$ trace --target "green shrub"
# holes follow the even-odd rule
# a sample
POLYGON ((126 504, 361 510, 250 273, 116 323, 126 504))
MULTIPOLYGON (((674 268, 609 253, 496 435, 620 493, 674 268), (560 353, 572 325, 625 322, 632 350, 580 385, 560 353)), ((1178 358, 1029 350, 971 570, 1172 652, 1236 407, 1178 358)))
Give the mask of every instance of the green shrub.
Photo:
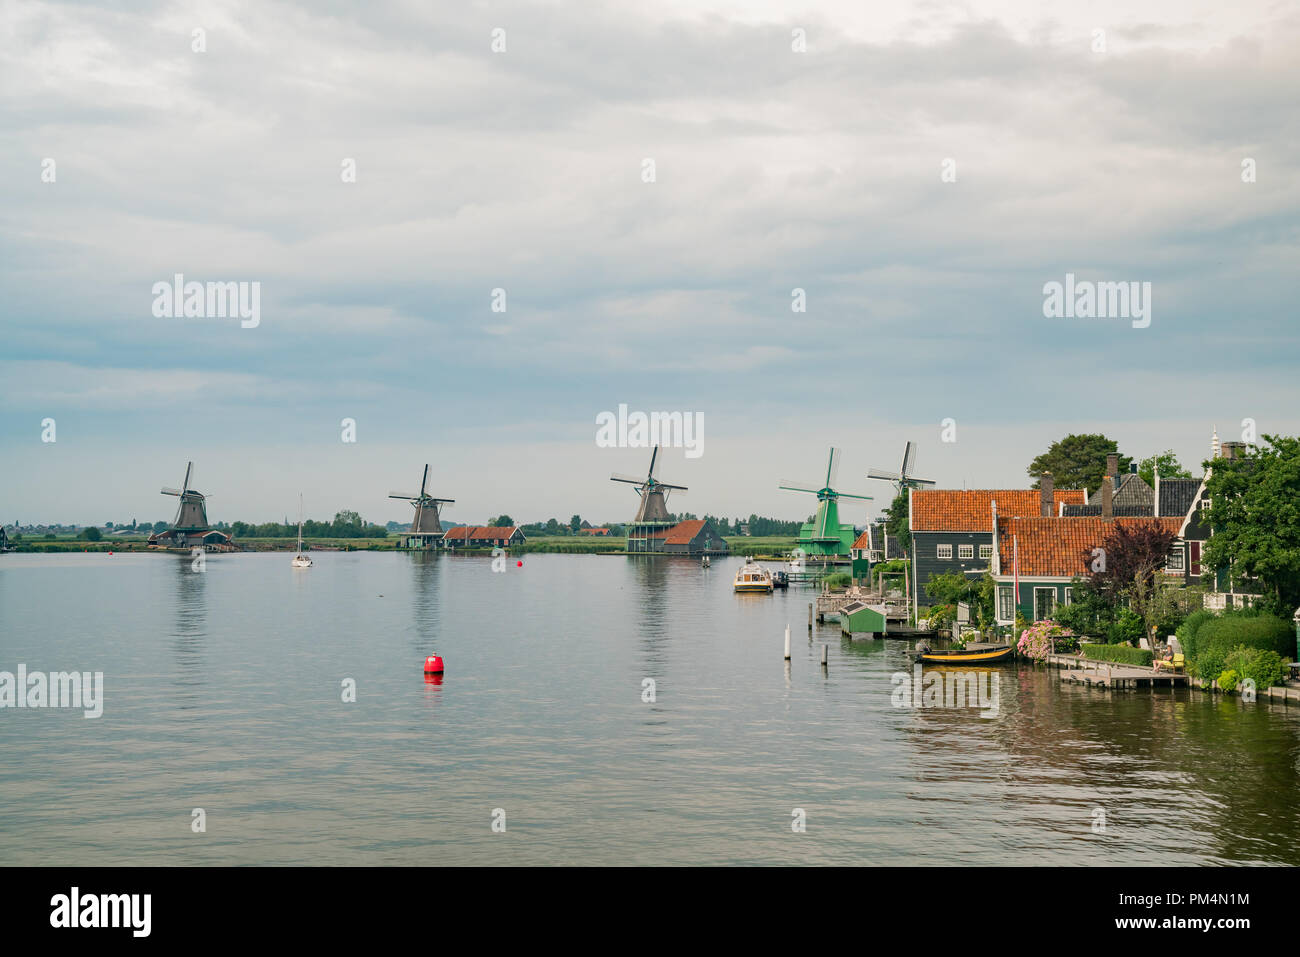
POLYGON ((1295 636, 1292 624, 1276 616, 1245 613, 1233 613, 1205 622, 1194 636, 1195 651, 1194 656, 1198 659, 1213 648, 1221 651, 1225 657, 1239 646, 1272 651, 1283 657, 1288 657, 1295 651, 1295 636))
POLYGON ((1258 690, 1281 684, 1285 677, 1286 669, 1282 659, 1276 652, 1239 646, 1225 658, 1224 667, 1238 673, 1242 679, 1253 679, 1258 690))
POLYGON ((825 578, 825 583, 832 589, 846 588, 850 586, 852 582, 852 574, 848 572, 836 572, 829 575, 825 578))
POLYGON ((1081 645, 1084 657, 1094 660, 1100 660, 1145 667, 1152 667, 1153 654, 1150 650, 1133 648, 1129 646, 1120 644, 1090 644, 1086 643, 1081 645))
POLYGON ((1117 644, 1137 641, 1144 636, 1145 630, 1143 619, 1129 608, 1122 608, 1116 616, 1108 631, 1107 639, 1110 644, 1117 644))
POLYGON ((1206 682, 1216 679, 1225 668, 1227 652, 1218 648, 1205 648, 1189 666, 1189 671, 1193 672, 1206 682))
POLYGON ((1195 657, 1197 644, 1197 633, 1202 626, 1218 617, 1210 610, 1199 610, 1190 614, 1182 624, 1177 629, 1175 633, 1184 652, 1189 659, 1195 657))
POLYGON ((1221 672, 1217 680, 1220 691, 1227 693, 1235 691, 1239 681, 1239 675, 1234 669, 1221 672))

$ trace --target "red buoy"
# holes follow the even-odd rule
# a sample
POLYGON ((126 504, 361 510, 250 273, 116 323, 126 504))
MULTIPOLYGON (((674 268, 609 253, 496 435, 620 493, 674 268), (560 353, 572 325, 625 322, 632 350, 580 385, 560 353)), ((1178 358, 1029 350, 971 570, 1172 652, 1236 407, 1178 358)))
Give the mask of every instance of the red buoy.
POLYGON ((522 567, 523 563, 521 560, 517 562, 517 567, 522 567))
POLYGON ((444 665, 442 657, 438 655, 431 655, 426 658, 424 665, 424 672, 427 674, 440 674, 444 672, 444 665))

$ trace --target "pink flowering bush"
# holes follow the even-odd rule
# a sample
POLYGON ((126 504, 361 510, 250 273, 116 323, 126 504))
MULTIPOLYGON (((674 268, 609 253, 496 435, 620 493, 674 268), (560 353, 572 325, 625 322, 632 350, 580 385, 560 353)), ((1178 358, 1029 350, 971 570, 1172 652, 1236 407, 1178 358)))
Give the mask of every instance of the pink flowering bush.
POLYGON ((1058 651, 1064 651, 1077 645, 1074 634, 1071 630, 1053 621, 1044 619, 1036 622, 1024 629, 1017 644, 1018 651, 1023 655, 1036 661, 1044 660, 1051 652, 1053 638, 1058 651))

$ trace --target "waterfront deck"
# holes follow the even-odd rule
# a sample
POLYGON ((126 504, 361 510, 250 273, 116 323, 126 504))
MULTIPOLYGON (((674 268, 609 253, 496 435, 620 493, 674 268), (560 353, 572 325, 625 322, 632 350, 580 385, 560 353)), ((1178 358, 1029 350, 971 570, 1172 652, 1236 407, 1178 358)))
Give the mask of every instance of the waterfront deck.
POLYGON ((1134 689, 1142 687, 1186 687, 1190 680, 1185 673, 1174 673, 1167 671, 1155 672, 1148 668, 1089 659, 1074 655, 1049 655, 1047 662, 1050 666, 1062 669, 1060 677, 1063 682, 1084 684, 1091 687, 1115 689, 1134 689))
MULTIPOLYGON (((1058 655, 1049 655, 1045 663, 1061 670, 1060 679, 1065 682, 1103 689, 1124 690, 1163 687, 1169 688, 1186 687, 1218 693, 1217 684, 1210 689, 1202 689, 1184 673, 1154 672, 1150 669, 1083 658, 1075 655, 1058 655)), ((1270 700, 1300 705, 1300 688, 1288 685, 1259 689, 1255 700, 1270 700)))

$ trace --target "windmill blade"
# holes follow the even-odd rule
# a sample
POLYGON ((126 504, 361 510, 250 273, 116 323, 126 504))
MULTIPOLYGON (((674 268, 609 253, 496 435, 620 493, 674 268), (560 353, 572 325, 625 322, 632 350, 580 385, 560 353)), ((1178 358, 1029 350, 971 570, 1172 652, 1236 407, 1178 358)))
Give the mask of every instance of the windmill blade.
POLYGON ((414 494, 404 493, 393 491, 388 494, 388 498, 401 499, 405 499, 414 501, 420 499, 422 496, 414 494))
POLYGON ((828 465, 826 487, 833 488, 837 480, 840 457, 840 450, 832 447, 830 451, 830 456, 828 460, 828 465))
POLYGON ((424 467, 423 475, 421 485, 421 497, 424 497, 428 493, 426 492, 427 486, 427 482, 429 470, 429 466, 427 463, 424 467))
POLYGON ((905 478, 914 470, 916 461, 916 448, 913 442, 907 441, 906 443, 900 475, 905 478))
POLYGON ((679 496, 687 494, 687 487, 673 486, 659 485, 657 488, 665 491, 665 497, 671 492, 676 492, 679 496))
POLYGON ((930 480, 913 478, 909 478, 906 483, 910 486, 933 486, 937 484, 935 480, 930 480))
POLYGON ((176 496, 179 496, 183 494, 181 490, 168 487, 161 488, 161 494, 176 496))
POLYGON ((815 494, 820 491, 818 488, 808 487, 808 483, 802 483, 789 480, 783 480, 778 483, 778 488, 803 492, 809 492, 815 494))
POLYGON ((902 477, 899 473, 886 471, 872 468, 868 470, 867 475, 868 479, 877 479, 891 481, 899 481, 902 477))
POLYGON ((686 491, 688 487, 664 483, 656 483, 656 488, 663 489, 678 490, 684 492, 686 491))
POLYGON ((873 500, 873 496, 868 496, 845 493, 837 493, 837 498, 847 498, 863 500, 873 500))
POLYGON ((455 499, 430 497, 426 500, 432 503, 454 503, 455 499))
POLYGON ((646 479, 634 477, 623 473, 613 473, 609 479, 613 481, 624 482, 639 485, 645 484, 646 479))
POLYGON ((653 450, 648 476, 653 480, 654 469, 659 449, 659 445, 656 445, 653 450))
POLYGON ((193 462, 187 463, 187 468, 182 487, 183 491, 188 491, 190 488, 193 469, 193 462))

